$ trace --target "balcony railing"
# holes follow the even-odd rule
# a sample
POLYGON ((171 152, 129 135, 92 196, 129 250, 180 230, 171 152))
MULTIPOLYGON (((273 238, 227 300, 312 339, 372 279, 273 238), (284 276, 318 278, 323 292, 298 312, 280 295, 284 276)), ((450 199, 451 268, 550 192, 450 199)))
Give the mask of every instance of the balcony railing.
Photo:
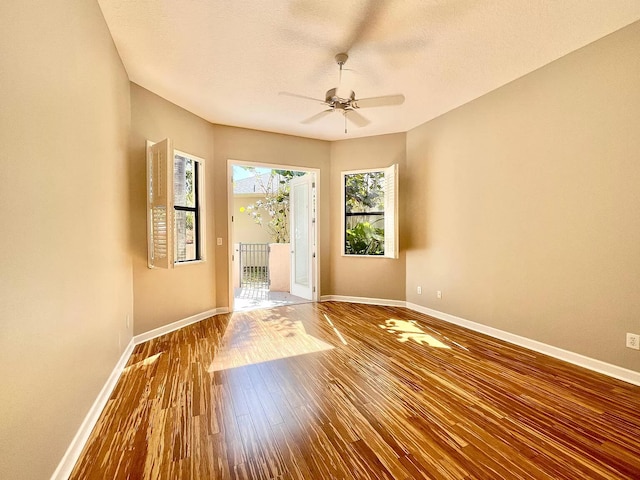
POLYGON ((261 244, 239 243, 239 268, 240 288, 269 289, 269 244, 261 244))

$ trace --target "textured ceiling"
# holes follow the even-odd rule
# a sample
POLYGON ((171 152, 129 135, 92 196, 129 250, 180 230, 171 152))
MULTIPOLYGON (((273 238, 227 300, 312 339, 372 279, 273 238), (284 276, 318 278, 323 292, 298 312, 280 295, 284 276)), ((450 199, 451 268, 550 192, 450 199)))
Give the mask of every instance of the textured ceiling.
POLYGON ((227 0, 98 0, 131 81, 212 122, 321 139, 331 140, 405 131, 480 96, 608 34, 640 19, 640 0, 227 0), (350 124, 348 134, 344 133, 344 118, 337 112, 309 125, 300 122, 324 109, 321 103, 278 95, 281 90, 324 100, 325 91, 338 85, 338 69, 333 57, 340 52, 350 53, 342 81, 360 98, 402 93, 407 98, 403 105, 358 110, 372 122, 362 129, 350 124))

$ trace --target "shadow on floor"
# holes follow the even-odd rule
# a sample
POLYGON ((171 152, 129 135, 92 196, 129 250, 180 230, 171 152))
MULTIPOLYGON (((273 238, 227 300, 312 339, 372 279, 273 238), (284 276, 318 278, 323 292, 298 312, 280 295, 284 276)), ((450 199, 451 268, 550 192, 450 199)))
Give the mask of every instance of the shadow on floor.
POLYGON ((311 301, 291 294, 287 292, 273 292, 265 288, 243 287, 234 289, 234 311, 244 311, 276 307, 280 306, 307 303, 311 301))

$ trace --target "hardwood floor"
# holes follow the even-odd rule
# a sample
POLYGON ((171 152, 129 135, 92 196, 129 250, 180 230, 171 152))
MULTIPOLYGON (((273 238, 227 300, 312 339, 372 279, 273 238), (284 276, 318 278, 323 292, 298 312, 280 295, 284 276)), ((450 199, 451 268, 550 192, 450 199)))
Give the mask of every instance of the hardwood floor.
POLYGON ((75 479, 551 479, 640 479, 640 388, 404 309, 328 302, 217 316, 137 346, 71 477, 75 479), (300 338, 302 345, 283 351, 282 344, 300 338))

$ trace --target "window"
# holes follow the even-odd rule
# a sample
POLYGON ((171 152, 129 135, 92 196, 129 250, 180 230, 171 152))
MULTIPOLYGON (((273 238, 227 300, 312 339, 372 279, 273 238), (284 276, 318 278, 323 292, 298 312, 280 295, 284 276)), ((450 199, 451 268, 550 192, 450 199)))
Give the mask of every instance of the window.
POLYGON ((366 256, 374 256, 392 258, 398 258, 397 199, 397 165, 382 169, 378 169, 342 172, 343 204, 343 255, 366 256))
POLYGON ((148 267, 153 268, 171 268, 175 265, 203 260, 204 231, 202 205, 203 190, 202 184, 204 161, 191 155, 173 150, 169 138, 155 144, 148 143, 147 149, 148 189, 148 236, 149 240, 148 257, 148 267))
POLYGON ((199 173, 199 162, 192 158, 176 153, 174 157, 174 220, 175 228, 174 259, 175 263, 200 260, 199 223, 198 187, 199 173))

